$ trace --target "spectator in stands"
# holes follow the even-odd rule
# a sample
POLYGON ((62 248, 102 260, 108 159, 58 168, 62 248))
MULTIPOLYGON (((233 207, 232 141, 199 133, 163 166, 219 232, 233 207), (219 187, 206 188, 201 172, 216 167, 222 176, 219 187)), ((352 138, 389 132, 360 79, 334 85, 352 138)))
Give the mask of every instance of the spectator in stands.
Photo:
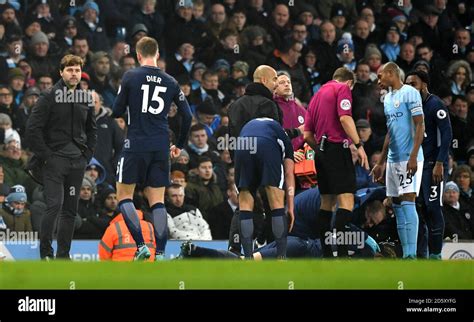
POLYGON ((320 25, 321 33, 321 38, 315 45, 315 49, 318 54, 318 60, 325 63, 321 67, 322 78, 322 82, 324 83, 331 80, 333 72, 334 72, 339 64, 336 54, 337 44, 336 37, 336 33, 335 26, 329 21, 325 21, 320 25))
POLYGON ((458 60, 452 62, 449 66, 446 72, 446 76, 450 79, 451 92, 455 95, 465 95, 465 91, 467 87, 470 83, 472 79, 472 69, 466 61, 462 60, 458 60))
POLYGON ((360 17, 368 23, 369 32, 368 41, 368 42, 378 44, 383 38, 383 32, 375 23, 375 17, 373 9, 371 7, 365 6, 360 12, 360 17))
POLYGON ((4 85, 0 85, 0 113, 7 114, 10 118, 14 118, 14 112, 16 108, 14 103, 12 90, 8 87, 4 85))
POLYGON ((94 156, 103 166, 107 174, 106 181, 112 185, 115 185, 115 170, 117 166, 118 159, 123 146, 124 134, 115 121, 110 115, 110 110, 103 106, 102 98, 100 96, 96 91, 92 93, 94 101, 96 119, 97 129, 97 143, 100 149, 96 149, 94 156))
POLYGON ((354 46, 352 40, 348 39, 342 39, 338 41, 337 52, 336 50, 336 55, 339 61, 339 67, 345 67, 352 71, 355 71, 356 67, 356 62, 354 54, 354 46))
POLYGON ((79 34, 84 35, 87 39, 93 52, 98 51, 109 51, 109 41, 106 34, 104 25, 100 19, 100 12, 99 7, 95 1, 89 0, 82 6, 83 13, 81 18, 78 22, 78 28, 79 34))
POLYGON ((205 7, 204 1, 202 0, 195 0, 193 1, 192 14, 195 20, 205 23, 206 23, 207 19, 204 15, 205 7))
POLYGON ((220 122, 220 118, 217 114, 217 107, 214 103, 213 99, 211 97, 207 97, 203 102, 196 107, 196 113, 198 122, 205 127, 207 136, 209 141, 210 141, 215 145, 215 141, 214 134, 215 130, 219 127, 220 122))
POLYGON ((170 238, 181 240, 212 240, 211 229, 198 208, 192 205, 185 203, 185 189, 181 186, 177 184, 173 184, 167 188, 166 208, 168 213, 168 227, 170 235, 170 238))
POLYGON ((332 22, 336 29, 336 39, 339 39, 342 35, 343 33, 348 31, 347 25, 348 26, 346 17, 348 13, 346 11, 344 5, 343 5, 339 3, 334 3, 331 8, 330 20, 332 22))
POLYGON ((24 186, 28 195, 31 196, 36 184, 27 174, 24 170, 25 164, 21 158, 22 154, 21 145, 18 134, 8 136, 5 140, 4 150, 4 154, 0 158, 0 162, 3 166, 4 173, 5 177, 4 182, 11 187, 17 184, 24 186))
POLYGON ((215 71, 207 70, 202 75, 202 79, 201 86, 193 91, 191 95, 191 103, 196 105, 196 106, 200 104, 209 96, 213 98, 214 103, 219 110, 223 105, 225 99, 225 95, 219 89, 219 82, 218 75, 215 71))
POLYGON ((364 58, 364 59, 368 64, 370 68, 370 79, 373 81, 377 80, 377 72, 378 70, 382 64, 382 55, 379 49, 378 49, 376 45, 371 44, 366 47, 364 58))
POLYGON ((221 3, 215 3, 211 5, 210 14, 209 18, 207 22, 207 27, 211 34, 215 39, 219 39, 221 33, 224 29, 228 28, 229 23, 225 8, 221 3))
POLYGON ((19 134, 12 126, 12 121, 9 115, 1 113, 0 114, 0 130, 1 128, 3 132, 3 136, 4 138, 2 143, 0 140, 0 144, 7 144, 8 141, 14 140, 19 143, 21 148, 21 138, 19 134))
POLYGON ((309 84, 305 76, 304 68, 299 61, 303 47, 302 43, 290 39, 290 41, 284 42, 279 53, 278 57, 273 56, 269 59, 268 64, 277 70, 284 70, 290 75, 292 83, 294 96, 302 101, 307 102, 310 100, 308 88, 309 88, 309 84))
POLYGON ((308 44, 309 44, 307 38, 307 30, 306 26, 303 22, 299 21, 298 21, 293 24, 292 29, 292 39, 303 44, 303 50, 304 52, 307 48, 308 44))
POLYGON ((260 26, 251 25, 244 30, 241 35, 242 43, 246 47, 243 60, 249 64, 249 75, 252 75, 256 68, 261 65, 264 64, 267 59, 267 56, 273 51, 273 47, 268 40, 268 36, 266 30, 260 26))
POLYGON ((409 71, 411 71, 414 65, 415 61, 415 49, 414 45, 408 42, 406 42, 401 46, 400 50, 400 54, 396 60, 396 64, 405 72, 406 75, 409 71))
POLYGON ((28 58, 30 64, 32 69, 32 74, 33 78, 46 74, 54 75, 58 74, 58 66, 57 60, 49 51, 50 44, 47 35, 40 31, 33 35, 30 42, 30 52, 28 58))
POLYGON ((229 237, 231 222, 234 215, 238 208, 238 196, 235 184, 232 182, 228 184, 226 192, 227 196, 227 199, 216 206, 209 211, 208 221, 213 239, 222 240, 227 240, 229 237))
POLYGON ((9 85, 12 90, 14 98, 14 101, 16 106, 20 105, 22 98, 24 94, 25 80, 25 76, 23 72, 20 68, 13 68, 9 70, 8 75, 9 81, 9 85))
POLYGON ((247 62, 238 60, 232 65, 231 76, 224 81, 223 80, 221 88, 226 96, 230 96, 237 95, 237 91, 236 87, 241 84, 249 81, 247 77, 249 69, 249 65, 247 62))
POLYGON ((219 41, 213 49, 213 52, 209 53, 206 56, 204 53, 200 56, 203 61, 209 66, 213 64, 216 60, 221 59, 227 60, 228 64, 233 65, 237 61, 242 59, 243 55, 244 48, 239 45, 238 33, 234 29, 226 28, 221 31, 218 36, 219 41))
POLYGON ((373 153, 377 151, 381 151, 383 145, 384 137, 379 137, 375 134, 372 131, 369 121, 365 119, 359 119, 356 123, 356 128, 359 136, 364 145, 364 149, 366 152, 368 158, 370 159, 373 153))
POLYGON ((386 35, 385 41, 380 47, 387 58, 387 60, 392 62, 396 60, 400 53, 400 44, 399 46, 400 38, 400 32, 398 28, 395 24, 391 24, 387 30, 386 35))
POLYGON ((215 147, 208 144, 208 137, 205 126, 201 124, 195 124, 190 128, 189 143, 186 149, 189 155, 189 169, 194 169, 198 167, 200 157, 206 156, 210 158, 213 163, 219 162, 219 156, 215 149, 215 147))
POLYGON ((53 87, 53 78, 48 74, 44 74, 46 75, 42 75, 38 76, 37 80, 37 84, 41 92, 46 91, 53 87))
POLYGON ((449 106, 451 123, 452 127, 453 139, 452 147, 454 156, 457 161, 465 161, 467 156, 466 155, 468 145, 473 136, 474 130, 473 126, 468 121, 468 106, 467 99, 463 96, 459 95, 454 97, 450 108, 449 106))
MULTIPOLYGON (((99 246, 99 257, 101 261, 111 260, 114 261, 131 261, 134 259, 137 246, 132 237, 125 222, 122 214, 117 214, 110 222, 101 239, 99 246)), ((155 251, 156 253, 154 231, 153 226, 148 222, 144 220, 143 212, 141 210, 137 210, 137 214, 139 219, 142 233, 146 244, 150 250, 151 257, 147 260, 151 262, 155 260, 155 251)))
POLYGON ((285 4, 281 3, 276 5, 269 20, 269 24, 267 30, 270 34, 272 39, 273 44, 276 49, 280 49, 286 45, 284 45, 287 39, 291 37, 291 25, 289 7, 285 4))
POLYGON ((167 51, 171 53, 175 52, 180 45, 184 43, 190 43, 195 47, 197 52, 206 47, 211 45, 212 39, 211 41, 210 32, 204 23, 195 19, 192 14, 193 2, 190 0, 184 0, 176 2, 176 14, 168 21, 166 30, 165 31, 165 41, 167 45, 167 51))
POLYGON ((303 65, 305 74, 307 79, 308 79, 311 92, 311 96, 317 93, 317 92, 322 85, 322 79, 320 71, 321 67, 320 68, 321 63, 317 57, 317 52, 313 48, 309 48, 303 53, 303 61, 304 61, 303 65))
POLYGON ((137 67, 137 62, 135 58, 132 54, 127 54, 120 59, 120 66, 124 73, 129 70, 134 68, 137 67))
POLYGON ((36 87, 29 87, 26 91, 22 99, 22 102, 18 108, 15 112, 15 117, 16 123, 15 128, 22 138, 24 136, 25 132, 26 123, 31 113, 33 108, 37 101, 40 95, 41 91, 36 87))
POLYGON ((38 19, 37 18, 33 18, 24 22, 23 26, 24 30, 24 34, 23 39, 24 45, 27 50, 30 46, 30 43, 33 36, 35 34, 40 31, 41 31, 41 25, 38 19))
POLYGON ((32 227, 30 210, 27 207, 27 197, 24 186, 19 185, 15 185, 11 187, 10 191, 5 200, 1 205, 0 212, 0 226, 3 221, 9 231, 24 232, 29 232, 33 231, 32 227))
POLYGON ((0 7, 0 22, 4 27, 4 36, 9 37, 14 34, 19 36, 21 33, 21 28, 19 24, 14 6, 12 4, 3 2, 3 3, 0 7))
POLYGON ((112 106, 116 95, 116 91, 112 87, 109 82, 110 82, 109 74, 110 72, 110 58, 109 54, 103 51, 99 51, 94 53, 91 60, 90 84, 90 88, 98 92, 103 98, 105 106, 110 107, 112 106))
POLYGON ((446 184, 443 197, 443 212, 445 219, 445 227, 444 234, 445 238, 460 240, 466 239, 471 241, 474 237, 474 223, 472 215, 473 208, 471 207, 459 198, 460 194, 460 189, 452 180, 446 184))
POLYGON ((165 25, 165 21, 163 16, 156 9, 157 0, 140 0, 135 10, 132 12, 130 20, 130 28, 139 23, 140 23, 145 25, 148 31, 148 35, 156 39, 160 44, 161 42, 165 25))
POLYGON ((375 87, 378 85, 372 81, 370 77, 370 67, 368 63, 364 60, 358 63, 355 71, 356 75, 356 82, 352 90, 353 102, 352 115, 355 120, 362 118, 366 118, 369 116, 367 114, 371 107, 375 106, 375 100, 378 98, 373 95, 375 87))
POLYGON ((355 57, 358 61, 364 57, 365 51, 368 44, 368 38, 370 33, 369 30, 369 25, 367 21, 361 18, 356 21, 354 26, 354 30, 352 34, 352 39, 354 44, 355 50, 354 48, 355 57))
POLYGON ((247 24, 247 18, 245 9, 241 8, 236 8, 236 9, 232 11, 231 18, 231 23, 232 25, 239 34, 243 31, 247 24))
POLYGON ((77 239, 97 239, 101 237, 101 230, 97 227, 96 222, 99 215, 97 207, 95 203, 96 189, 95 184, 93 179, 85 175, 81 187, 78 205, 77 217, 79 217, 80 223, 75 225, 74 238, 77 239))
POLYGON ((430 83, 434 88, 438 88, 440 84, 444 81, 442 73, 444 69, 446 64, 439 54, 435 53, 432 48, 431 45, 425 42, 421 44, 416 47, 416 56, 421 59, 429 63, 429 69, 430 83))
POLYGON ((212 160, 208 157, 203 156, 199 159, 197 171, 198 175, 190 178, 186 188, 186 193, 193 202, 192 204, 200 209, 203 214, 205 220, 208 218, 209 210, 223 201, 222 193, 216 182, 216 178, 214 174, 212 160))
POLYGON ((65 54, 70 51, 70 50, 73 45, 73 39, 77 36, 78 32, 77 26, 77 22, 75 18, 71 16, 65 16, 62 21, 61 26, 61 32, 59 36, 60 37, 56 37, 56 41, 62 53, 65 54))
POLYGON ((421 18, 418 23, 414 24, 409 30, 409 34, 416 33, 420 34, 424 41, 429 41, 433 49, 437 50, 441 50, 443 48, 442 45, 443 39, 439 29, 438 24, 439 17, 441 13, 435 6, 431 5, 425 5, 422 9, 421 14, 421 18))
POLYGON ((305 26, 307 31, 306 40, 308 44, 312 43, 318 40, 320 36, 319 25, 316 20, 317 16, 316 11, 313 6, 305 3, 300 3, 300 10, 298 14, 298 20, 302 22, 305 26))
POLYGON ((6 68, 16 68, 20 60, 25 58, 23 50, 23 41, 19 35, 12 35, 5 39, 6 45, 6 56, 1 58, 2 62, 4 59, 4 64, 6 68))
POLYGON ((474 179, 473 173, 468 165, 461 165, 456 167, 453 174, 453 179, 460 189, 460 200, 464 202, 470 206, 470 208, 474 210, 474 195, 473 191, 474 179))
POLYGON ((123 57, 129 53, 130 53, 130 49, 128 44, 123 40, 116 40, 113 45, 111 50, 109 54, 110 63, 111 67, 111 72, 115 72, 120 69, 121 69, 120 62, 122 58, 123 57))
POLYGON ((85 175, 86 175, 94 180, 97 189, 97 193, 100 194, 102 190, 108 187, 110 187, 108 183, 106 183, 107 174, 105 169, 103 165, 97 160, 94 158, 92 158, 86 167, 85 171, 85 175))
POLYGON ((468 52, 468 49, 471 43, 471 35, 469 30, 464 28, 458 28, 455 32, 454 39, 454 43, 450 46, 446 46, 444 56, 448 57, 448 61, 454 60, 465 59, 468 52))
POLYGON ((194 57, 195 50, 193 45, 189 43, 184 43, 179 46, 177 51, 173 54, 170 53, 167 57, 166 61, 167 63, 167 72, 175 77, 185 74, 190 74, 192 69, 195 62, 194 57))
POLYGON ((255 25, 260 26, 266 28, 267 24, 267 21, 271 14, 272 5, 271 1, 265 0, 252 0, 248 2, 247 9, 248 24, 253 26, 255 25))
POLYGON ((84 36, 79 34, 73 38, 71 50, 71 53, 82 58, 84 62, 84 66, 83 70, 87 70, 90 68, 90 64, 92 53, 90 50, 88 38, 84 36))
POLYGON ((186 176, 184 172, 179 170, 173 170, 170 175, 171 183, 173 184, 177 184, 183 187, 184 188, 186 188, 187 183, 186 180, 186 176))

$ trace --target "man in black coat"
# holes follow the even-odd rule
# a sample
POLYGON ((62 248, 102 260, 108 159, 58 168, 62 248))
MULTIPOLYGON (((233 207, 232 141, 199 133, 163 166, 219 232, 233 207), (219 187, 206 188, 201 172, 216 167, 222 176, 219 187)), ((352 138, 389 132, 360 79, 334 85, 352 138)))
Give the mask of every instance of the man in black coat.
POLYGON ((124 139, 124 133, 115 120, 111 116, 110 118, 111 111, 105 108, 102 103, 102 99, 97 92, 93 92, 97 129, 97 146, 101 147, 95 151, 94 156, 105 168, 107 175, 106 181, 115 186, 115 171, 122 148, 124 139))
POLYGON ((95 114, 90 95, 76 88, 80 81, 84 62, 80 57, 66 54, 60 62, 60 72, 62 79, 57 82, 49 92, 43 93, 34 108, 26 126, 26 139, 36 159, 36 164, 42 168, 45 200, 47 207, 46 212, 42 220, 40 238, 40 255, 42 259, 53 259, 54 253, 52 246, 53 228, 59 214, 57 241, 58 245, 56 257, 68 259, 73 235, 75 218, 77 211, 79 194, 86 166, 94 152, 97 140, 97 132, 95 114))
POLYGON ((227 194, 228 198, 224 201, 210 210, 208 216, 207 220, 210 227, 212 236, 214 240, 224 240, 228 238, 230 232, 231 222, 234 215, 238 208, 238 195, 233 182, 230 182, 227 188, 227 194))

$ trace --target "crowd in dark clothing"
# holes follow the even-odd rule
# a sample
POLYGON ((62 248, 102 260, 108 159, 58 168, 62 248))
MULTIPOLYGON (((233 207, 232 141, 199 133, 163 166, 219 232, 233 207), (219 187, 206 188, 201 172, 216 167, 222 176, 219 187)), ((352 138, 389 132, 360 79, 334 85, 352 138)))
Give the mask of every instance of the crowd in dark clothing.
MULTIPOLYGON (((472 70, 474 66, 473 9, 463 0, 425 0, 401 1, 300 0, 292 2, 261 0, 101 0, 93 1, 77 0, 74 6, 58 1, 18 1, 10 0, 0 6, 0 126, 5 129, 5 146, 15 141, 21 153, 4 149, 0 158, 5 175, 2 183, 9 187, 20 184, 26 189, 34 230, 38 229, 37 221, 41 219, 42 188, 22 171, 30 154, 24 131, 29 116, 41 92, 50 90, 59 79, 59 61, 65 54, 75 54, 85 61, 80 87, 86 90, 94 90, 100 97, 96 107, 98 139, 93 161, 88 167, 83 186, 91 189, 91 197, 85 191, 80 201, 76 230, 76 238, 99 238, 116 212, 112 202, 106 207, 105 202, 115 187, 115 170, 127 128, 126 119, 112 119, 111 109, 123 75, 128 70, 138 66, 134 44, 141 38, 148 35, 158 40, 160 55, 158 66, 176 78, 194 113, 193 125, 186 148, 172 166, 172 178, 179 180, 186 190, 185 203, 198 208, 209 224, 214 238, 227 238, 235 202, 230 200, 229 185, 233 185, 233 164, 229 152, 218 144, 228 131, 237 137, 240 113, 229 113, 229 106, 245 93, 251 102, 255 93, 264 93, 269 102, 252 102, 277 113, 273 119, 282 119, 281 111, 271 93, 253 81, 252 75, 258 66, 267 64, 279 71, 286 71, 291 78, 295 103, 304 109, 323 84, 330 80, 335 69, 344 65, 356 73, 357 81, 353 89, 353 116, 360 134, 365 131, 364 141, 369 159, 377 158, 387 131, 383 109, 383 93, 377 85, 377 71, 384 62, 395 61, 406 74, 413 69, 425 70, 430 76, 430 92, 439 96, 449 108, 453 135, 449 174, 453 174, 457 165, 466 164, 474 170, 474 84, 472 70), (227 218, 215 218, 217 211, 227 218)), ((179 132, 181 119, 172 107, 169 117, 171 139, 179 132)), ((469 189, 462 189, 471 203, 462 201, 462 208, 471 207, 470 213, 474 215, 472 171, 469 189)), ((142 192, 139 188, 135 198, 137 208, 147 211, 142 192)), ((358 188, 368 187, 370 183, 366 173, 359 171, 358 188)))

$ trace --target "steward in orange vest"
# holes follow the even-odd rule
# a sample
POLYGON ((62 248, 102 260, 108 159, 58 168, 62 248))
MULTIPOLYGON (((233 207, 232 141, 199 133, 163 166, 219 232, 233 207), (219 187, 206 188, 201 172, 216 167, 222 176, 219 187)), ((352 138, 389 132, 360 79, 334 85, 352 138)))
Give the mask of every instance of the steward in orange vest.
MULTIPOLYGON (((133 261, 137 247, 124 221, 122 214, 118 214, 110 223, 99 244, 99 256, 100 260, 125 261, 133 261)), ((151 252, 151 256, 147 261, 154 261, 156 248, 155 245, 154 231, 153 227, 150 223, 143 220, 143 214, 140 210, 136 210, 139 218, 144 240, 151 252)))

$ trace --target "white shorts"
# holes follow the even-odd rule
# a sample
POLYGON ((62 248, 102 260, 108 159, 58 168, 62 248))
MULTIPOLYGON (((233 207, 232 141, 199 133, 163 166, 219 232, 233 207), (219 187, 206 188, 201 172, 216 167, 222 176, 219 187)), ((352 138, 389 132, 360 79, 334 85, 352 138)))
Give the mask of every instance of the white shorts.
POLYGON ((408 161, 403 161, 401 162, 388 162, 386 170, 386 195, 389 197, 398 197, 403 194, 415 192, 418 197, 422 181, 423 165, 424 161, 417 161, 417 170, 414 176, 407 176, 407 165, 408 161))

